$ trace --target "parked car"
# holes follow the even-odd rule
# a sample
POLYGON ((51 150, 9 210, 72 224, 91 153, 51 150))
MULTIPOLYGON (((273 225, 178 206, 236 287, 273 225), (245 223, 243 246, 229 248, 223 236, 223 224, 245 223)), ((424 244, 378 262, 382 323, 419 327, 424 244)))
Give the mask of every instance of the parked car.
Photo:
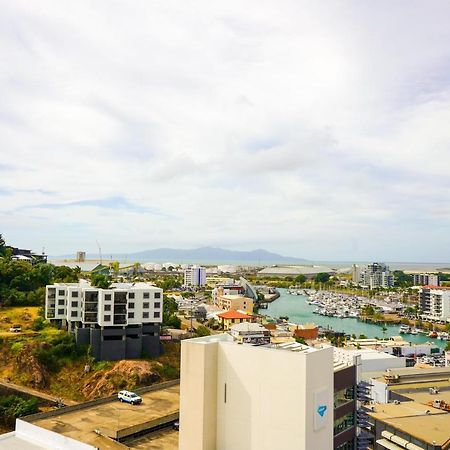
POLYGON ((119 401, 128 403, 133 404, 133 405, 142 403, 142 398, 136 394, 132 392, 124 390, 118 393, 118 397, 119 401))
POLYGON ((22 331, 20 325, 14 325, 10 327, 9 331, 11 332, 15 332, 17 333, 22 331))

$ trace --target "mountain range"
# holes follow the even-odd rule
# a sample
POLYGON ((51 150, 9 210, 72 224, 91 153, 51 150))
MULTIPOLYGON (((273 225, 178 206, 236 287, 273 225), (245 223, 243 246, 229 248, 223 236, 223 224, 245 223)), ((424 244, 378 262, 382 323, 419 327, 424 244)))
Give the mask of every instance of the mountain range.
MULTIPOLYGON (((198 263, 246 263, 250 264, 269 263, 292 263, 294 264, 303 263, 308 260, 285 256, 262 249, 258 249, 250 251, 244 251, 230 250, 213 247, 200 247, 202 248, 187 249, 161 248, 132 253, 110 254, 104 253, 102 258, 122 261, 124 260, 142 262, 172 262, 183 263, 187 262, 198 263)), ((99 254, 87 254, 86 259, 98 259, 99 254)))

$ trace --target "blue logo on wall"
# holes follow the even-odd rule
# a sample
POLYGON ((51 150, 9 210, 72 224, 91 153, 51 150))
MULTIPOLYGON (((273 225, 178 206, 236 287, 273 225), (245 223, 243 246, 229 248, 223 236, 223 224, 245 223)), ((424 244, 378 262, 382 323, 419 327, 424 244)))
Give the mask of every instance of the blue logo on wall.
POLYGON ((327 406, 326 405, 322 405, 318 407, 317 411, 320 416, 323 417, 327 409, 327 406))

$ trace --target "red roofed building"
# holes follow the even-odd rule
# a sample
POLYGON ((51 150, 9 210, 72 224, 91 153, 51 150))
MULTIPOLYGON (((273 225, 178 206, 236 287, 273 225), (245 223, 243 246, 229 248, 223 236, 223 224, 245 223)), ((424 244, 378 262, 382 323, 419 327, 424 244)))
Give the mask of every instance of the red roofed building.
POLYGON ((232 325, 235 324, 245 322, 253 322, 253 316, 242 313, 234 310, 230 310, 225 312, 218 315, 219 320, 222 325, 224 330, 229 330, 232 325))

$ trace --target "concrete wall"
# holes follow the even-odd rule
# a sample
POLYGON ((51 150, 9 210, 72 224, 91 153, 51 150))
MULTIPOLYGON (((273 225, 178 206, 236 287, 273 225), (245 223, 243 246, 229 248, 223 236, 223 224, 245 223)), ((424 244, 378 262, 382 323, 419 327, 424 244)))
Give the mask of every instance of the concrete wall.
POLYGON ((131 358, 140 358, 143 353, 151 357, 157 357, 162 354, 163 348, 160 342, 160 329, 159 324, 149 325, 139 326, 131 328, 127 327, 119 327, 102 329, 98 328, 77 328, 75 331, 76 340, 78 345, 91 345, 92 351, 92 355, 98 360, 117 360, 131 358), (115 340, 108 340, 104 337, 114 336, 122 338, 115 340), (152 333, 153 335, 147 334, 152 333))
POLYGON ((41 446, 45 448, 50 448, 54 450, 97 450, 92 446, 81 442, 63 435, 37 426, 19 419, 16 419, 16 436, 17 436, 41 446))
POLYGON ((180 417, 180 450, 265 450, 282 449, 305 450, 314 449, 329 450, 333 448, 333 349, 329 348, 305 353, 235 344, 218 336, 191 340, 182 342, 180 417), (327 406, 323 417, 318 414, 318 406, 327 406))
POLYGON ((216 450, 216 433, 217 401, 216 397, 217 389, 217 364, 218 342, 212 342, 206 345, 200 344, 192 344, 195 339, 182 341, 180 396, 180 427, 179 450, 216 450))

